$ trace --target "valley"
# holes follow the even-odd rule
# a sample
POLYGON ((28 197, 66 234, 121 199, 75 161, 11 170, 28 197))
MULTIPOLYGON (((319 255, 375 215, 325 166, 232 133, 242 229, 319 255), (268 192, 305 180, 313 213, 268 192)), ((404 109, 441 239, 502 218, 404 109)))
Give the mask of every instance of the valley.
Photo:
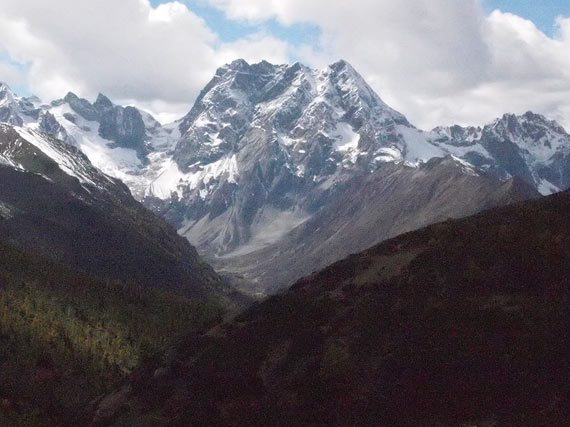
POLYGON ((570 135, 556 122, 536 113, 507 114, 484 126, 442 126, 422 131, 385 103, 359 73, 344 59, 318 70, 298 63, 281 65, 238 59, 219 68, 186 115, 165 125, 134 105, 120 106, 101 93, 93 103, 71 92, 47 103, 34 96, 21 97, 0 83, 0 424, 20 426, 355 425, 449 426, 562 425, 570 416, 567 362, 570 352, 565 336, 568 326, 570 135))

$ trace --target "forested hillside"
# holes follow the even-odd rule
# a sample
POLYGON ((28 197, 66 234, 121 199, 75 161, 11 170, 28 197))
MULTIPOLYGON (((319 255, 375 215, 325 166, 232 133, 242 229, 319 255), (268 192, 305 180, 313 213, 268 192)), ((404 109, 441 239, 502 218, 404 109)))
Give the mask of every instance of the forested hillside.
POLYGON ((0 242, 0 425, 82 425, 82 415, 90 402, 116 385, 143 360, 159 359, 169 351, 171 341, 182 333, 204 330, 220 319, 224 311, 216 302, 199 302, 133 283, 101 280, 0 242))

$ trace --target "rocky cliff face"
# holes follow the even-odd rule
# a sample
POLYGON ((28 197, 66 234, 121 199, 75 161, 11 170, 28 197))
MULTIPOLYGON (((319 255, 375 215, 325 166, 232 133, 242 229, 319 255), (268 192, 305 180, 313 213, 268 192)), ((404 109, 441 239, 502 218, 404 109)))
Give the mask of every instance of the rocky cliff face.
POLYGON ((100 116, 99 136, 103 138, 114 142, 119 147, 135 150, 140 156, 144 156, 146 152, 146 128, 141 113, 135 107, 122 107, 113 105, 109 99, 100 94, 94 104, 95 109, 99 112, 100 116))
MULTIPOLYGON (((146 153, 146 144, 149 139, 146 133, 146 127, 140 111, 133 107, 123 107, 114 105, 106 96, 100 94, 93 105, 88 100, 78 98, 74 93, 68 93, 63 100, 75 113, 85 120, 93 122, 98 122, 98 136, 113 143, 118 147, 135 150, 142 158, 146 153)), ((62 102, 56 102, 56 106, 62 102)))

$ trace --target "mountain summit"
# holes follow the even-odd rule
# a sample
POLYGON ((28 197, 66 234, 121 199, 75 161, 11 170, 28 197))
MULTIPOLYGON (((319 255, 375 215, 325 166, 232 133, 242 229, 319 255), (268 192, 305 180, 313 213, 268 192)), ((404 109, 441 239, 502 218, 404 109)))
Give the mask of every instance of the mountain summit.
POLYGON ((381 163, 388 161, 407 161, 415 164, 441 153, 433 146, 417 151, 413 143, 406 144, 404 134, 416 136, 421 133, 411 126, 404 116, 387 106, 348 63, 340 61, 322 70, 313 70, 298 63, 291 65, 272 65, 266 62, 250 65, 241 59, 221 68, 202 92, 191 110, 182 120, 180 126, 181 138, 174 149, 172 164, 147 188, 147 200, 164 201, 165 214, 174 222, 184 226, 183 233, 197 243, 214 247, 216 252, 227 253, 255 238, 257 228, 273 227, 275 236, 292 228, 320 207, 316 201, 333 187, 357 173, 376 170, 381 163))
MULTIPOLYGON (((419 169, 417 175, 427 174, 433 177, 437 191, 429 193, 442 199, 462 198, 453 186, 444 186, 436 177, 448 177, 452 168, 473 181, 462 190, 471 202, 457 203, 446 215, 459 217, 502 202, 493 195, 503 181, 517 175, 491 173, 464 160, 471 149, 444 137, 441 132, 425 132, 416 128, 400 113, 390 108, 347 61, 339 61, 321 70, 312 69, 298 63, 291 65, 273 65, 265 61, 257 64, 237 60, 220 68, 198 97, 190 112, 179 122, 180 138, 173 151, 171 163, 150 184, 145 193, 145 203, 165 216, 217 267, 230 272, 239 272, 251 280, 273 286, 283 286, 301 275, 335 260, 323 254, 325 242, 337 256, 348 255, 348 250, 361 250, 377 241, 442 218, 443 213, 435 209, 423 211, 420 224, 411 218, 420 213, 415 207, 401 213, 398 230, 376 224, 386 224, 388 212, 403 209, 404 199, 387 191, 415 173, 408 169, 419 169), (277 280, 282 253, 286 259, 294 253, 304 253, 304 259, 312 259, 301 269, 287 264, 287 276, 277 280), (372 200, 356 202, 357 183, 377 182, 386 192, 370 192, 372 200), (334 233, 326 212, 341 205, 341 199, 354 213, 344 212, 334 222, 338 227, 334 233), (356 229, 351 220, 356 211, 366 212, 369 220, 356 229), (432 168, 421 168, 432 159, 449 157, 456 159, 432 168), (351 236, 372 236, 379 240, 359 239, 360 246, 351 246, 351 236), (346 245, 333 242, 341 229, 346 245), (488 188, 486 201, 480 198, 482 188, 488 188), (309 242, 309 236, 318 236, 316 240, 309 242)), ((418 198, 421 192, 430 191, 424 184, 432 179, 415 179, 402 183, 403 194, 418 198)), ((535 196, 528 189, 506 198, 510 200, 535 196)))

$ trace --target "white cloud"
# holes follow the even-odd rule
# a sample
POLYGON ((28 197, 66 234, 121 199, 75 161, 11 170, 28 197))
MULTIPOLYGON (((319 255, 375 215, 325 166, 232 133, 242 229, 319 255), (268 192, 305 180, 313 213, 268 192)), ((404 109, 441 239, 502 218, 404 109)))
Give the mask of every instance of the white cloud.
MULTIPOLYGON (((332 58, 344 57, 357 68, 387 102, 407 115, 411 121, 423 127, 459 122, 464 124, 486 122, 508 111, 521 112, 531 109, 558 119, 570 129, 570 19, 559 18, 557 38, 546 37, 533 23, 518 16, 497 11, 485 16, 480 0, 354 0, 350 2, 333 2, 320 0, 208 0, 212 4, 225 11, 228 17, 252 22, 274 19, 285 25, 307 22, 322 28, 322 45, 326 48, 315 63, 321 66, 324 57, 332 58)), ((315 56, 310 54, 303 56, 310 60, 315 56)))
MULTIPOLYGON (((229 44, 223 44, 203 20, 180 2, 172 2, 153 8, 147 0, 59 0, 55 1, 35 0, 3 0, 0 12, 0 50, 5 50, 12 59, 30 65, 26 80, 32 92, 47 100, 64 96, 70 89, 81 96, 93 99, 99 91, 119 102, 133 102, 144 106, 166 117, 180 116, 188 110, 195 97, 221 64, 240 57, 250 61, 266 57, 279 62, 287 62, 287 44, 265 34, 260 34, 229 44)), ((0 69, 5 80, 14 83, 14 75, 7 72, 0 69)))
POLYGON ((25 73, 20 69, 16 66, 9 63, 4 63, 0 62, 0 81, 5 82, 9 81, 14 85, 20 85, 25 83, 26 77, 25 73))
POLYGON ((279 64, 288 62, 289 56, 289 45, 285 42, 275 38, 265 33, 258 33, 236 41, 220 45, 218 52, 218 57, 222 63, 228 63, 238 58, 244 58, 251 63, 258 62, 265 60, 271 63, 275 63, 279 64))
POLYGON ((240 56, 253 63, 265 59, 279 64, 294 58, 319 68, 343 57, 355 66, 386 101, 420 127, 429 128, 438 124, 481 124, 507 112, 523 112, 530 109, 557 119, 570 129, 570 18, 558 18, 555 38, 545 36, 532 22, 498 10, 486 16, 479 0, 355 0, 351 1, 301 0, 204 0, 223 10, 229 18, 259 24, 260 32, 230 43, 223 43, 212 29, 182 3, 174 1, 153 9, 148 0, 2 0, 0 11, 0 50, 6 51, 14 62, 27 64, 26 74, 5 63, 0 68, 0 79, 20 83, 24 76, 31 90, 46 99, 63 96, 69 89, 91 100, 100 90, 118 102, 134 103, 169 118, 182 115, 219 66, 240 56), (265 24, 273 18, 284 26, 307 22, 322 30, 318 48, 308 43, 293 47, 269 33, 265 24))

